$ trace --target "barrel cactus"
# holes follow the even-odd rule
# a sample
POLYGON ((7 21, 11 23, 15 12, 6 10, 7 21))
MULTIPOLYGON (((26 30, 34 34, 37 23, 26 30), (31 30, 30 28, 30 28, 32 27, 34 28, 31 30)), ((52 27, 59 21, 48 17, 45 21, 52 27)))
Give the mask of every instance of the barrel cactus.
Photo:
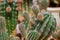
POLYGON ((6 28, 6 22, 4 17, 0 16, 0 40, 8 40, 8 36, 6 28))
POLYGON ((25 19, 25 20, 29 21, 29 14, 26 10, 24 13, 23 11, 23 16, 25 19))

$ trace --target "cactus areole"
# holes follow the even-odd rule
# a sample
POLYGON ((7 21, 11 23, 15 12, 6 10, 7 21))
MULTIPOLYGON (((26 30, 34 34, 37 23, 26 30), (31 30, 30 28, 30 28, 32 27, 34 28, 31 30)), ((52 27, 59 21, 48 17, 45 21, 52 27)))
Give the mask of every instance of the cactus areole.
POLYGON ((6 9, 6 13, 7 11, 8 13, 12 11, 10 10, 12 10, 10 6, 9 5, 6 9))

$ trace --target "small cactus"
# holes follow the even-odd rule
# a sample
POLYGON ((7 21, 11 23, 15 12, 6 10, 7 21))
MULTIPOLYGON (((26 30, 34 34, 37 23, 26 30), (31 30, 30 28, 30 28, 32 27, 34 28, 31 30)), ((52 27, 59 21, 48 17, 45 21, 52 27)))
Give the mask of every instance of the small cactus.
POLYGON ((6 12, 11 12, 11 7, 9 5, 6 9, 6 12))
POLYGON ((0 16, 0 40, 8 40, 8 36, 6 28, 6 22, 4 17, 0 16))
POLYGON ((23 11, 23 17, 26 18, 24 19, 28 21, 29 19, 29 13, 25 11, 24 13, 23 11))
POLYGON ((38 2, 40 10, 41 12, 42 9, 47 10, 48 4, 49 6, 49 1, 45 0, 40 0, 36 1, 38 2))
POLYGON ((37 17, 38 12, 39 14, 39 9, 37 5, 34 5, 32 8, 32 10, 37 17))

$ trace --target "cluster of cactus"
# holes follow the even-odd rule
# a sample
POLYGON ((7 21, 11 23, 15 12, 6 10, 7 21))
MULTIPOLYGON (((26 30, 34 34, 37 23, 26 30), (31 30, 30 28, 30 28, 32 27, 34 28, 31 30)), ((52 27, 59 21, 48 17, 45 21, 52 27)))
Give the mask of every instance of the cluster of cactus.
MULTIPOLYGON (((46 12, 41 13, 43 14, 43 20, 41 22, 37 17, 35 21, 34 19, 34 23, 31 27, 29 26, 28 27, 27 31, 26 28, 24 31, 25 26, 21 26, 21 23, 20 25, 20 29, 22 32, 22 36, 24 32, 25 36, 26 38, 26 35, 28 40, 47 40, 47 39, 54 31, 56 27, 56 19, 50 14, 52 13, 46 12), (32 32, 31 33, 31 31, 32 31, 32 32), (26 33, 27 34, 25 34, 25 33, 26 33), (38 35, 38 36, 37 37, 37 35, 38 35), (36 38, 37 38, 38 39, 36 39, 36 38)), ((28 26, 29 24, 28 22, 28 26)), ((25 23, 25 25, 26 25, 26 24, 25 23)))
POLYGON ((8 35, 6 27, 6 21, 4 17, 0 16, 0 40, 8 40, 7 37, 8 39, 8 35))
MULTIPOLYGON (((4 4, 1 4, 0 7, 3 7, 1 5, 5 6, 0 11, 5 11, 1 13, 3 17, 4 16, 6 18, 6 26, 8 30, 8 34, 10 35, 15 28, 16 25, 17 23, 17 17, 20 14, 20 15, 22 14, 22 17, 24 17, 23 21, 20 23, 19 29, 20 29, 22 36, 23 39, 25 39, 25 40, 47 40, 48 38, 54 31, 56 27, 56 20, 53 15, 51 14, 52 13, 47 11, 47 12, 41 12, 42 9, 47 10, 47 7, 48 7, 48 1, 47 0, 43 0, 41 1, 41 0, 38 0, 36 2, 38 2, 38 4, 35 5, 34 4, 32 5, 33 7, 31 8, 31 5, 29 5, 30 4, 30 1, 28 2, 28 0, 27 1, 26 0, 19 0, 17 1, 17 6, 16 6, 16 3, 14 1, 11 0, 9 1, 9 0, 8 1, 6 0, 6 1, 4 1, 4 4), (31 13, 28 10, 25 10, 25 9, 27 9, 26 6, 27 6, 30 11, 32 11, 32 13, 35 14, 31 16, 29 15, 31 13), (26 1, 28 5, 26 5, 26 1), (20 6, 23 6, 20 8, 20 6), (16 10, 16 7, 17 7, 17 10, 16 10), (37 7, 37 5, 39 6, 37 7), (21 11, 20 9, 22 9, 21 11), (23 5, 23 4, 25 4, 23 5), (40 7, 38 8, 38 7, 40 7), (24 3, 23 3, 24 2, 24 3), (22 4, 22 5, 21 5, 22 4), (34 6, 33 5, 34 5, 34 6), (23 10, 24 9, 24 10, 23 10)), ((20 39, 12 36, 10 37, 10 40, 19 40, 20 39)), ((31 0, 32 3, 32 0, 31 0)), ((20 21, 20 20, 19 20, 20 21)))
POLYGON ((41 1, 38 6, 41 7, 40 9, 36 5, 33 6, 32 4, 33 8, 30 7, 32 12, 33 11, 33 14, 35 14, 35 15, 33 15, 30 17, 30 16, 28 16, 28 14, 30 14, 30 12, 28 10, 26 10, 25 11, 24 10, 22 11, 23 16, 25 19, 22 21, 22 23, 20 23, 20 30, 22 34, 24 39, 25 38, 26 40, 47 40, 51 34, 52 35, 52 33, 55 31, 55 28, 56 28, 56 20, 53 15, 51 14, 51 12, 48 12, 48 11, 47 12, 40 12, 41 11, 41 8, 46 10, 48 6, 48 3, 47 0, 44 1, 44 0, 42 1, 40 0, 39 1, 41 1), (47 3, 44 5, 45 2, 47 3), (30 20, 31 20, 31 23, 30 23, 30 20), (28 28, 26 29, 26 27, 28 28), (26 19, 28 19, 26 20, 26 19), (44 3, 43 3, 44 2, 44 3), (43 3, 43 4, 42 3, 43 3), (41 5, 40 5, 41 4, 41 5), (40 6, 39 5, 40 5, 40 6), (47 5, 47 6, 46 6, 47 5), (27 15, 26 14, 27 14, 27 15), (28 27, 27 26, 28 26, 28 27))

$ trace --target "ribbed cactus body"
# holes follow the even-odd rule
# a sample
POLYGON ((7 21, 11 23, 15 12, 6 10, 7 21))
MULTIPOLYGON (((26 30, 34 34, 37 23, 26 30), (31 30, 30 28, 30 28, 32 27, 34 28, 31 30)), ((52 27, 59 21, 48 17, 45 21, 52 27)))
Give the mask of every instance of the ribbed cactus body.
POLYGON ((53 33, 56 27, 56 21, 55 18, 52 15, 48 13, 47 15, 50 15, 47 17, 46 21, 44 20, 45 22, 43 23, 43 25, 40 27, 40 33, 41 35, 40 35, 40 38, 38 38, 42 40, 45 39, 47 36, 49 37, 53 33), (45 25, 44 27, 43 25, 45 25), (45 24, 44 24, 45 23, 45 24))
POLYGON ((0 16, 0 40, 8 40, 8 36, 6 28, 6 22, 4 17, 0 16))

